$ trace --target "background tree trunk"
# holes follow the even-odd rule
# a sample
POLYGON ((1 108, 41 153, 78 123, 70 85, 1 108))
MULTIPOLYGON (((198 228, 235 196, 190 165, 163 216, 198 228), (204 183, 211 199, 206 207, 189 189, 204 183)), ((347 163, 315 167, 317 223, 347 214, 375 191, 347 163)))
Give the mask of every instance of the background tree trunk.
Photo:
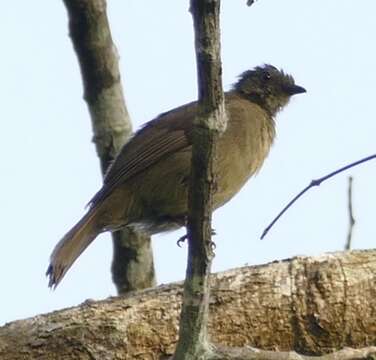
MULTIPOLYGON (((93 139, 100 160, 103 175, 120 149, 130 136, 132 131, 130 119, 125 103, 121 83, 118 61, 118 55, 112 39, 106 12, 106 0, 63 0, 68 11, 70 35, 79 61, 84 87, 84 97, 87 103, 91 118, 94 135, 93 139)), ((120 294, 130 291, 155 286, 156 282, 150 237, 143 235, 131 230, 126 229, 112 233, 114 251, 112 267, 112 278, 120 294)))
MULTIPOLYGON (((241 347, 245 345, 270 350, 292 350, 306 354, 321 354, 345 347, 360 348, 376 344, 376 290, 375 286, 376 260, 376 250, 324 254, 317 257, 300 257, 258 266, 235 269, 212 276, 212 291, 210 301, 209 333, 212 341, 224 345, 241 347)), ((113 298, 97 302, 87 301, 80 306, 10 323, 0 328, 0 358, 6 360, 37 359, 159 359, 172 354, 177 341, 178 321, 181 306, 182 284, 172 284, 138 292, 132 296, 113 298)))

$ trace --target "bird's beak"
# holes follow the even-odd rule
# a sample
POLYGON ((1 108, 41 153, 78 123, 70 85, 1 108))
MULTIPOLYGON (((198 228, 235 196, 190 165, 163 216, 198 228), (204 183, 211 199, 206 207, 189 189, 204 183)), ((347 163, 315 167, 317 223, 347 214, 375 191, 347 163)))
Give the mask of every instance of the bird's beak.
POLYGON ((305 93, 306 91, 307 90, 302 87, 297 85, 290 85, 286 87, 285 90, 287 93, 287 94, 291 96, 296 94, 305 93))

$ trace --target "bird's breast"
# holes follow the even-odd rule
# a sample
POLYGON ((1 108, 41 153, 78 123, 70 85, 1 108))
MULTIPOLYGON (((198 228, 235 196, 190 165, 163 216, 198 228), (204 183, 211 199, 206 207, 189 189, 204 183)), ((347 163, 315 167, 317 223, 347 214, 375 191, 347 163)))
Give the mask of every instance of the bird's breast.
POLYGON ((227 107, 229 116, 228 126, 226 131, 219 140, 218 153, 216 164, 216 169, 218 176, 217 190, 214 196, 214 204, 216 208, 221 206, 231 199, 244 185, 250 177, 259 170, 268 154, 275 135, 274 122, 272 118, 256 104, 240 101, 234 104, 230 102, 227 107))

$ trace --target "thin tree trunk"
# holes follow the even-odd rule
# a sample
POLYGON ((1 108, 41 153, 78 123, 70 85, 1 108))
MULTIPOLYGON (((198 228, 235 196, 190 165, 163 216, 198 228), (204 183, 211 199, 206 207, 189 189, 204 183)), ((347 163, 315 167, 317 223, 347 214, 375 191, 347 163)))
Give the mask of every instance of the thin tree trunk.
POLYGON ((216 186, 217 177, 214 165, 217 154, 217 146, 218 138, 225 129, 227 119, 225 109, 221 75, 222 71, 220 52, 220 28, 219 24, 220 0, 191 0, 190 7, 194 23, 196 58, 197 62, 198 98, 199 109, 192 135, 192 159, 188 206, 189 210, 188 219, 188 260, 184 290, 184 297, 180 323, 179 340, 174 358, 176 360, 200 359, 208 351, 210 346, 207 334, 207 327, 209 307, 211 262, 214 255, 212 248, 211 234, 212 230, 211 223, 213 196, 216 186))
MULTIPOLYGON (((245 351, 252 347, 268 350, 291 351, 311 355, 319 355, 347 347, 360 348, 376 345, 376 289, 375 284, 376 262, 376 250, 327 253, 317 257, 300 257, 258 266, 240 268, 213 275, 211 279, 212 289, 210 300, 209 334, 213 342, 226 346, 241 347, 245 351)), ((0 360, 36 359, 40 360, 53 359, 161 359, 172 355, 176 346, 182 295, 182 284, 173 284, 139 292, 130 297, 118 297, 96 302, 86 302, 79 306, 10 323, 0 328, 0 360)), ((351 359, 367 359, 363 356, 351 359)), ((263 359, 274 359, 271 355, 263 359)), ((290 359, 282 356, 276 359, 290 359)), ((336 357, 343 360, 347 357, 336 357)))
MULTIPOLYGON (((106 0, 63 0, 68 11, 70 35, 79 61, 84 87, 84 97, 87 103, 91 118, 94 135, 93 139, 100 161, 103 175, 120 149, 132 133, 130 118, 125 105, 118 63, 118 55, 112 39, 106 12, 106 0)), ((112 277, 119 293, 125 293, 132 290, 141 289, 154 286, 156 284, 150 237, 126 229, 126 230, 113 233, 113 240, 114 252, 112 268, 112 277)))

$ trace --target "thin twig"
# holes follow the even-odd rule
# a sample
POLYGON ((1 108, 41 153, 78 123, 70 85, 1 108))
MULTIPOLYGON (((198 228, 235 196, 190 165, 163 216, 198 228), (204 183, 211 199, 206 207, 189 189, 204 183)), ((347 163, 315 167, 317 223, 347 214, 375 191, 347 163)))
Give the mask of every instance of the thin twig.
POLYGON ((357 161, 343 167, 321 178, 314 180, 307 186, 287 204, 283 209, 274 219, 264 230, 261 237, 262 240, 273 226, 286 211, 303 195, 312 187, 321 185, 321 183, 338 174, 351 168, 361 164, 368 161, 376 158, 376 154, 374 154, 357 161))
POLYGON ((351 248, 352 238, 353 228, 355 224, 355 220, 353 215, 352 198, 352 190, 353 178, 350 176, 348 179, 348 203, 349 223, 349 227, 346 244, 345 246, 345 250, 350 250, 351 248))

